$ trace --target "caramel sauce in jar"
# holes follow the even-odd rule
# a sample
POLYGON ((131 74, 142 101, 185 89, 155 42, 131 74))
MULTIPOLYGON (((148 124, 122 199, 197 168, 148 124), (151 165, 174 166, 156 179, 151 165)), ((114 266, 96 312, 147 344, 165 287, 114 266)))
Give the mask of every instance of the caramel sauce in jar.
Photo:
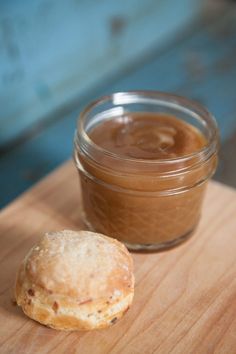
POLYGON ((189 237, 199 221, 203 199, 207 182, 216 169, 218 144, 217 129, 214 119, 204 108, 193 102, 176 96, 154 92, 133 92, 112 95, 94 103, 83 112, 78 124, 78 128, 75 139, 75 159, 79 172, 82 191, 84 220, 90 229, 118 239, 134 250, 162 250, 176 245, 189 237))

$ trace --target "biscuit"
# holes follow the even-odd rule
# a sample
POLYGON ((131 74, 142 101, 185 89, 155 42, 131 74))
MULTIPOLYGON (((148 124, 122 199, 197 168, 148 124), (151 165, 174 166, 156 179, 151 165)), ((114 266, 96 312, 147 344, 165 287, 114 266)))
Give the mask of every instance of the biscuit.
POLYGON ((46 233, 39 243, 33 247, 23 261, 17 274, 15 289, 15 296, 17 304, 21 307, 26 315, 42 324, 56 329, 67 330, 87 330, 104 328, 115 323, 129 308, 133 300, 134 288, 133 262, 131 256, 124 245, 118 241, 100 234, 87 231, 78 232, 67 230, 56 232, 46 233))

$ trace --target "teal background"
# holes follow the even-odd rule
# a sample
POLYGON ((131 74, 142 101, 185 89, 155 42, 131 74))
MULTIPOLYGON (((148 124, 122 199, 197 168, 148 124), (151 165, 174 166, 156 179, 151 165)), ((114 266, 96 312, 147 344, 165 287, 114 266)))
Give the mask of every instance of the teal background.
MULTIPOLYGON (((183 95, 201 102, 215 115, 220 128, 222 144, 231 139, 236 129, 236 12, 234 3, 222 4, 218 7, 210 2, 191 0, 181 0, 177 2, 160 0, 136 1, 81 0, 73 1, 37 0, 33 1, 32 0, 0 2, 0 198, 0 206, 4 206, 14 198, 72 155, 74 130, 79 112, 89 101, 104 94, 119 91, 141 89, 168 91, 183 95)), ((224 165, 220 164, 218 175, 224 170, 224 165)))

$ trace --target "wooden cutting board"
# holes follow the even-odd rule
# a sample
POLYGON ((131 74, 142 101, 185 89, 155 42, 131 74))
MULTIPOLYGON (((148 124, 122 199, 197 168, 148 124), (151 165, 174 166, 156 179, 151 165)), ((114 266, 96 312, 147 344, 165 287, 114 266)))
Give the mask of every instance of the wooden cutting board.
POLYGON ((199 228, 193 237, 185 244, 168 252, 148 254, 134 254, 136 284, 134 303, 130 310, 122 320, 109 329, 91 332, 62 332, 49 329, 27 318, 12 300, 12 289, 17 266, 29 249, 40 237, 46 231, 70 228, 81 229, 80 213, 81 203, 77 174, 70 161, 65 165, 18 199, 0 213, 0 262, 0 353, 31 353, 35 354, 54 353, 80 353, 84 354, 127 353, 133 354, 160 353, 200 354, 209 353, 236 353, 236 191, 215 182, 210 183, 199 228))

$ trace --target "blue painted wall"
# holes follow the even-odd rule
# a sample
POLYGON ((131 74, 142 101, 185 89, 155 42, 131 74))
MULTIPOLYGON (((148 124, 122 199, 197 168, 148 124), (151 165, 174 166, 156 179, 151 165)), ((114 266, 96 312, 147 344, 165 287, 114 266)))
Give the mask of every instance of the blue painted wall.
MULTIPOLYGON (((15 8, 12 3, 0 4, 0 8, 6 10, 0 12, 0 64, 1 89, 0 131, 2 141, 6 141, 19 133, 35 122, 43 120, 48 113, 47 122, 35 130, 11 149, 0 149, 0 208, 10 201, 72 155, 74 130, 79 112, 87 103, 101 95, 116 91, 139 89, 149 89, 169 91, 200 101, 216 116, 220 129, 222 141, 227 139, 236 129, 236 25, 234 8, 219 12, 217 16, 209 20, 200 22, 187 31, 183 30, 191 16, 187 6, 185 21, 177 26, 178 31, 164 30, 159 38, 153 38, 146 50, 144 45, 137 50, 136 46, 146 38, 140 34, 149 20, 155 19, 156 13, 146 17, 141 16, 137 23, 142 27, 133 31, 134 39, 127 43, 128 51, 120 51, 124 44, 117 45, 117 52, 104 55, 104 61, 95 60, 93 69, 84 71, 84 76, 77 82, 76 70, 80 70, 80 54, 75 60, 74 67, 63 64, 67 62, 54 61, 54 47, 61 51, 59 56, 67 55, 59 38, 49 45, 50 56, 48 56, 43 40, 34 42, 32 33, 27 35, 31 38, 19 43, 19 49, 23 42, 26 48, 20 50, 31 54, 21 63, 22 54, 17 54, 17 60, 12 55, 18 46, 3 44, 8 30, 4 29, 4 37, 2 30, 2 19, 9 18, 9 22, 15 29, 14 18, 18 18, 21 3, 14 0, 15 8), (43 85, 38 93, 35 87, 38 82, 51 82, 46 91, 43 85), (66 78, 71 69, 74 73, 74 79, 66 78), (30 42, 36 52, 32 51, 25 44, 30 42), (46 52, 40 54, 43 45, 46 52), (29 73, 25 64, 29 62, 29 73), (94 81, 89 81, 87 86, 87 77, 94 81), (182 36, 178 33, 182 27, 182 36), (20 67, 24 72, 20 75, 20 67), (58 78, 55 81, 49 78, 58 78), (107 68, 107 72, 101 71, 107 68), (42 75, 46 71, 48 75, 42 75), (30 104, 32 96, 34 100, 30 104)), ((117 38, 114 43, 119 43, 119 38, 124 38, 126 25, 122 25, 121 16, 113 17, 113 35, 117 38)), ((87 8, 93 4, 105 3, 105 0, 84 2, 80 0, 79 5, 83 4, 87 8)), ((25 0, 21 4, 28 3, 30 9, 39 9, 39 1, 34 1, 34 5, 25 0)), ((166 6, 163 1, 156 2, 169 12, 170 2, 166 6)), ((14 44, 15 32, 13 32, 6 41, 14 44)), ((37 18, 33 17, 25 20, 33 25, 37 18)), ((22 18, 26 10, 22 4, 22 18)), ((159 27, 155 20, 151 26, 159 27)), ((24 38, 22 32, 18 38, 24 38)), ((160 19, 164 12, 159 12, 160 19)), ((219 170, 223 168, 220 162, 219 170)), ((135 19, 132 26, 135 26, 135 19)))
POLYGON ((100 82, 119 72, 126 66, 132 63, 156 47, 165 43, 196 16, 201 8, 201 2, 194 0, 181 0, 177 1, 167 0, 129 0, 125 1, 109 0, 15 0, 15 1, 0 1, 0 146, 12 139, 36 122, 46 118, 55 110, 70 104, 86 93, 100 82))

